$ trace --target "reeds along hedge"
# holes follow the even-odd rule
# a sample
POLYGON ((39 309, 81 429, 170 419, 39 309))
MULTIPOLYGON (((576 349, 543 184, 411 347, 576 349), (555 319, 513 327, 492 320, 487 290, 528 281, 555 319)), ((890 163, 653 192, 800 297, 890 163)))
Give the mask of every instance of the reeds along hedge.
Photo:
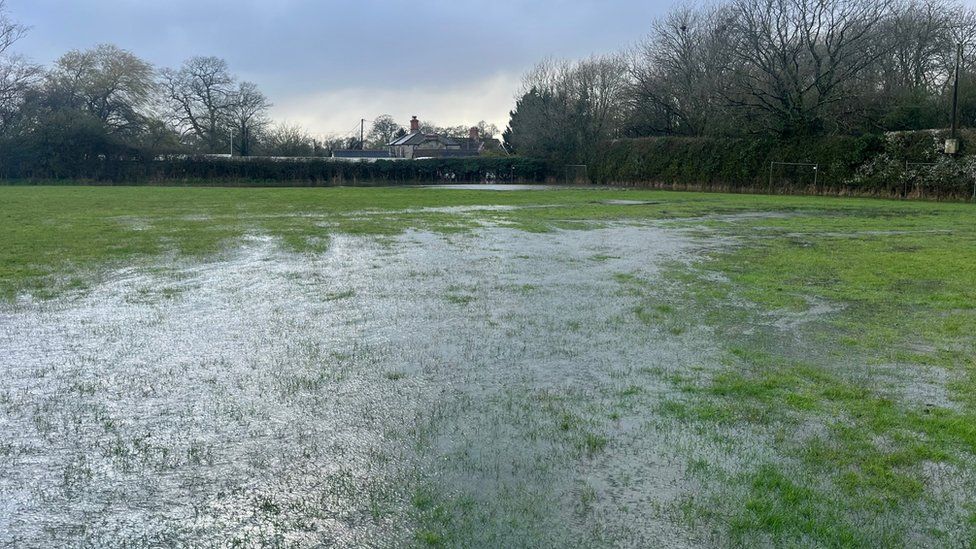
POLYGON ((920 197, 925 198, 966 198, 972 194, 975 156, 971 156, 972 144, 976 144, 976 132, 962 132, 963 151, 960 155, 950 157, 941 153, 946 132, 902 132, 882 135, 832 136, 786 140, 731 138, 693 138, 665 137, 613 141, 602 145, 590 173, 595 183, 654 187, 748 192, 801 193, 920 197), (770 176, 771 162, 809 163, 819 165, 816 183, 810 178, 770 176))
POLYGON ((515 157, 436 159, 409 161, 344 162, 327 159, 227 159, 194 157, 179 159, 145 161, 122 159, 105 159, 76 166, 76 169, 55 173, 25 165, 0 164, 0 177, 17 180, 85 180, 91 182, 134 184, 160 182, 177 182, 215 184, 327 185, 352 184, 394 184, 497 181, 501 182, 544 181, 550 176, 546 163, 537 160, 515 157))

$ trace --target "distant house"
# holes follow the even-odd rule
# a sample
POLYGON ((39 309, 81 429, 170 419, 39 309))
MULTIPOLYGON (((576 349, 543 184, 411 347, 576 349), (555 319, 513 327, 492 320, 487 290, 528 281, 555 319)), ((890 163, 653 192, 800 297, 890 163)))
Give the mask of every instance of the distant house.
POLYGON ((465 138, 458 138, 437 134, 430 134, 421 132, 419 119, 415 115, 411 120, 411 127, 409 133, 388 143, 390 157, 401 159, 441 158, 448 157, 477 157, 487 150, 500 146, 496 139, 482 139, 478 128, 474 127, 469 130, 469 136, 465 138))

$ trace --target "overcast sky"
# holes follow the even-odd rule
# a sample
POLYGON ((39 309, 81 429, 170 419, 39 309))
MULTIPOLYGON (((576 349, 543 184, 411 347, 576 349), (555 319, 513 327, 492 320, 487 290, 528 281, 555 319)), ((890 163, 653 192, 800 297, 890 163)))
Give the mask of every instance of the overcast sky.
POLYGON ((187 56, 214 55, 227 59, 237 76, 258 83, 275 104, 273 115, 278 119, 303 124, 316 133, 344 133, 358 124, 358 120, 391 113, 404 124, 412 114, 440 125, 472 124, 484 119, 504 128, 521 73, 546 56, 579 57, 612 51, 638 41, 653 19, 668 8, 669 1, 625 0, 408 0, 7 0, 13 18, 34 28, 16 49, 46 65, 68 50, 88 48, 99 43, 114 43, 160 66, 178 66, 187 56))

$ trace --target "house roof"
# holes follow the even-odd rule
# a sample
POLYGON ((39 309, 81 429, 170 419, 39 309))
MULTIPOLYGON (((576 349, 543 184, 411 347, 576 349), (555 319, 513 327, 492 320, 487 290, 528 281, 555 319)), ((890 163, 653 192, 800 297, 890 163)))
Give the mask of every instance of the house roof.
POLYGON ((429 140, 436 140, 446 145, 459 145, 459 140, 439 134, 425 134, 421 132, 413 132, 397 139, 389 143, 388 146, 417 145, 429 140))
POLYGON ((395 146, 402 145, 413 136, 415 135, 413 132, 408 134, 404 135, 395 139, 391 141, 386 145, 390 146, 395 146))

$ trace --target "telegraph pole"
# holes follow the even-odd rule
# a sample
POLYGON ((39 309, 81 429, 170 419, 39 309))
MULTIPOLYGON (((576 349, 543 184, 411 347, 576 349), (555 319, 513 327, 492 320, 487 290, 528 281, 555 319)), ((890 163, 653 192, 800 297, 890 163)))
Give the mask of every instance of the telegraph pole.
POLYGON ((958 104, 958 96, 960 76, 960 69, 963 50, 963 45, 961 41, 957 47, 957 53, 955 69, 955 74, 953 90, 953 98, 951 124, 951 138, 956 140, 957 136, 958 122, 957 118, 958 104))
POLYGON ((957 43, 957 50, 953 88, 950 137, 945 141, 944 153, 948 155, 955 155, 959 153, 960 147, 960 142, 958 138, 958 97, 962 55, 963 51, 963 42, 957 43))

